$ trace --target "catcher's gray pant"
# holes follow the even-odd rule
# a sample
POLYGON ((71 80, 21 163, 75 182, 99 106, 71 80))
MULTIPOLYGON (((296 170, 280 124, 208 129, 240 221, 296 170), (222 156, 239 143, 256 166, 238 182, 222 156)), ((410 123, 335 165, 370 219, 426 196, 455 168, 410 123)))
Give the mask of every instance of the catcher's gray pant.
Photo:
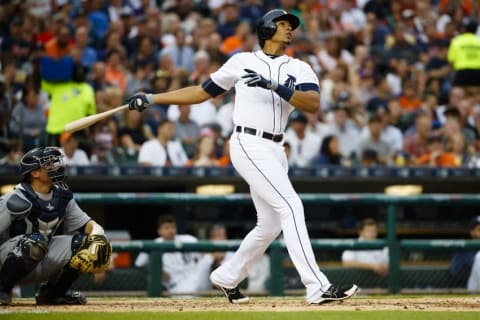
MULTIPOLYGON (((45 256, 32 271, 18 282, 18 284, 25 284, 38 283, 50 279, 59 274, 64 266, 70 261, 72 254, 71 248, 72 236, 70 235, 62 235, 58 236, 54 236, 49 243, 47 254, 45 256)), ((3 243, 0 247, 0 260, 2 265, 6 259, 8 254, 13 251, 20 239, 24 235, 19 235, 3 243)))

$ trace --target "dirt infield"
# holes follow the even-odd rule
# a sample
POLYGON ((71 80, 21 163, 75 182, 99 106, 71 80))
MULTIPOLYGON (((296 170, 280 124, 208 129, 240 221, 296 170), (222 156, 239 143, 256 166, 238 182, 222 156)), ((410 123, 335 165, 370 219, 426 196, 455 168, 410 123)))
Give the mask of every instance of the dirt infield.
POLYGON ((220 298, 198 298, 193 300, 164 298, 90 298, 87 305, 79 306, 35 306, 33 299, 17 299, 12 306, 0 307, 0 311, 21 312, 115 312, 137 312, 141 311, 164 312, 184 311, 189 312, 224 311, 257 311, 278 312, 328 310, 333 311, 354 311, 387 310, 450 311, 480 311, 480 296, 473 296, 453 297, 439 296, 403 297, 399 296, 375 297, 362 296, 353 298, 349 300, 322 305, 307 305, 302 299, 297 297, 278 298, 254 297, 248 305, 232 305, 220 298))

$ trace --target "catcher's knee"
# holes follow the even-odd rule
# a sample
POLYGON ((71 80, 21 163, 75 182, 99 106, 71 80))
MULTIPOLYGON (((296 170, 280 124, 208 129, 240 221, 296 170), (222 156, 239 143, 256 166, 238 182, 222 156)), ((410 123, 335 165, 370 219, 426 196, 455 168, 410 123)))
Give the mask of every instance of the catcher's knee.
POLYGON ((29 270, 33 270, 36 265, 44 258, 47 252, 48 248, 48 242, 42 234, 38 233, 25 234, 18 242, 17 245, 11 254, 18 258, 22 259, 25 263, 26 268, 29 270))

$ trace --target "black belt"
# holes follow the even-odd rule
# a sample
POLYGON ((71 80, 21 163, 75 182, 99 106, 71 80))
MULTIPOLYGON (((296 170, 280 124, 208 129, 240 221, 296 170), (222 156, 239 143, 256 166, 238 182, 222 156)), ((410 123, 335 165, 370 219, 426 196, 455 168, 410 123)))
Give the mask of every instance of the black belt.
MULTIPOLYGON (((262 133, 261 137, 265 139, 274 141, 275 142, 281 142, 283 139, 283 134, 274 134, 266 132, 262 132, 262 133)), ((237 132, 241 132, 252 135, 257 135, 257 129, 247 127, 237 126, 236 127, 235 131, 237 132)))

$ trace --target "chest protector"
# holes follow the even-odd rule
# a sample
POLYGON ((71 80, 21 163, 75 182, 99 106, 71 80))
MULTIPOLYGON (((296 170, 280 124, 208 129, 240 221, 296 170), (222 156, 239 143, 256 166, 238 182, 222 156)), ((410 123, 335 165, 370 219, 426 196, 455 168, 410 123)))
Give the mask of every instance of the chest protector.
POLYGON ((31 212, 22 220, 12 222, 10 229, 10 236, 13 237, 21 234, 36 233, 41 233, 46 239, 50 240, 62 223, 66 212, 66 208, 69 202, 73 197, 73 193, 70 191, 53 185, 53 194, 51 200, 43 200, 34 192, 30 185, 26 183, 22 183, 23 190, 20 190, 23 194, 32 204, 31 212))

